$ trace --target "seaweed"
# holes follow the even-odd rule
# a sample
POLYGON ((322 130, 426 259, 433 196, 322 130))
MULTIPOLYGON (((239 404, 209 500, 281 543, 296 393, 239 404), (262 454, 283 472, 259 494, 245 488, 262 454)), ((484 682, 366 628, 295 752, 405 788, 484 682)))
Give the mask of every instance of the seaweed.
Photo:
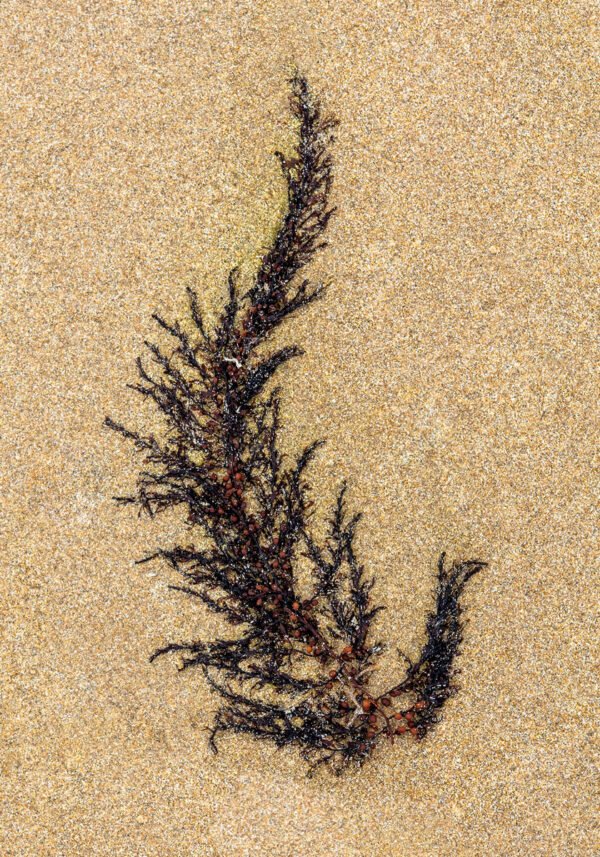
POLYGON ((133 504, 149 516, 182 505, 196 543, 156 551, 137 562, 163 561, 180 575, 181 584, 171 586, 222 618, 233 629, 228 637, 166 644, 150 657, 178 654, 183 671, 198 666, 220 701, 210 732, 210 744, 216 751, 219 733, 236 732, 283 746, 296 745, 310 764, 310 771, 327 762, 337 774, 351 763, 363 763, 378 744, 405 733, 421 741, 439 719, 441 707, 456 690, 456 659, 462 639, 461 598, 466 582, 486 565, 478 559, 446 566, 444 555, 439 559, 435 607, 427 619, 424 646, 415 662, 407 658, 401 679, 382 692, 372 690, 373 673, 384 645, 372 641, 372 621, 384 607, 372 605, 373 578, 367 578, 354 550, 359 514, 348 514, 343 484, 328 516, 318 527, 306 473, 323 441, 309 443, 295 459, 281 453, 280 389, 270 384, 280 367, 303 352, 296 344, 265 351, 271 336, 289 317, 324 297, 327 287, 300 274, 325 243, 324 234, 335 209, 330 204, 333 170, 329 149, 337 122, 322 115, 320 103, 297 72, 291 82, 290 106, 299 131, 291 157, 277 152, 287 192, 287 204, 274 238, 245 290, 237 268, 229 274, 227 298, 213 330, 207 328, 196 291, 188 289, 192 334, 156 314, 152 317, 174 345, 169 353, 151 341, 146 343, 153 369, 137 359, 139 381, 131 387, 156 405, 167 421, 164 438, 142 435, 107 417, 104 424, 132 442, 145 460, 133 495, 113 498, 120 504, 133 504))

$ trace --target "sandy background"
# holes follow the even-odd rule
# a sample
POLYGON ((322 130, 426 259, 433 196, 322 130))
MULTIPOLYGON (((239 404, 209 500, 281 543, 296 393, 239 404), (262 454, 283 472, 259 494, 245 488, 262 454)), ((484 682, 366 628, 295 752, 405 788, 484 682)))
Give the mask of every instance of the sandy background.
POLYGON ((2 856, 129 857, 411 857, 415 855, 590 855, 597 853, 592 703, 595 691, 598 440, 598 248, 592 235, 597 209, 595 2, 208 2, 4 2, 1 6, 2 80, 2 504, 2 856), (344 474, 351 480, 350 501, 366 513, 358 539, 362 556, 379 577, 378 596, 389 608, 377 627, 391 647, 384 662, 392 670, 396 642, 414 653, 419 646, 438 553, 488 559, 491 568, 470 587, 461 694, 448 705, 444 722, 422 747, 408 741, 381 751, 361 773, 338 781, 324 774, 308 782, 298 756, 230 737, 214 759, 203 732, 214 704, 197 673, 177 674, 174 662, 147 663, 154 646, 196 632, 205 620, 166 586, 166 572, 132 563, 155 545, 172 543, 186 531, 177 515, 152 523, 114 505, 110 496, 130 490, 137 468, 127 444, 100 427, 105 413, 143 427, 152 417, 126 387, 144 338, 155 335, 150 312, 183 317, 185 284, 196 284, 208 307, 218 308, 227 270, 242 259, 246 270, 275 220, 283 192, 272 150, 293 140, 287 108, 286 68, 294 59, 341 121, 335 153, 337 215, 327 249, 311 271, 333 281, 328 298, 292 325, 308 355, 284 370, 285 412, 290 449, 315 436, 329 437, 312 480, 326 495, 344 474))

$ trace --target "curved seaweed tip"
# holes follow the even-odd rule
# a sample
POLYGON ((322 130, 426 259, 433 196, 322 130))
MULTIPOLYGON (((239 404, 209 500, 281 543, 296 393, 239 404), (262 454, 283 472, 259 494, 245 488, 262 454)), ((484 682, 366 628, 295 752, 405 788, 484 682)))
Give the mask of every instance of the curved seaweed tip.
POLYGON ((351 763, 362 764, 378 744, 405 734, 422 740, 439 718, 440 709, 455 690, 455 662, 462 640, 461 599, 465 585, 486 564, 477 560, 446 565, 444 555, 439 560, 435 606, 426 621, 425 642, 416 661, 409 661, 400 680, 379 693, 371 685, 382 644, 371 640, 372 621, 383 608, 372 604, 373 579, 368 578, 353 549, 359 515, 348 515, 343 484, 318 538, 315 534, 313 504, 305 474, 322 442, 309 443, 294 461, 280 452, 281 427, 279 390, 268 387, 281 365, 303 353, 295 344, 268 350, 269 337, 285 320, 324 296, 324 286, 301 273, 325 243, 324 235, 335 209, 330 205, 333 171, 329 148, 336 122, 324 115, 305 78, 296 73, 291 80, 291 110, 298 129, 297 143, 290 154, 277 153, 287 191, 287 208, 248 288, 243 291, 236 269, 229 274, 226 299, 214 330, 206 327, 197 293, 188 288, 192 333, 154 314, 155 323, 172 339, 175 349, 167 353, 153 342, 146 342, 151 368, 138 358, 138 381, 132 388, 155 403, 168 426, 163 440, 140 434, 107 417, 104 424, 132 442, 145 461, 133 495, 115 497, 120 504, 134 504, 150 515, 182 505, 196 542, 158 550, 138 562, 161 560, 181 576, 181 585, 170 587, 210 609, 237 630, 229 637, 167 644, 153 653, 151 660, 168 653, 178 653, 182 671, 198 665, 220 702, 211 731, 212 748, 220 732, 235 732, 283 746, 296 745, 313 769, 327 762, 337 774, 351 763), (300 582, 299 561, 310 567, 310 583, 300 582))

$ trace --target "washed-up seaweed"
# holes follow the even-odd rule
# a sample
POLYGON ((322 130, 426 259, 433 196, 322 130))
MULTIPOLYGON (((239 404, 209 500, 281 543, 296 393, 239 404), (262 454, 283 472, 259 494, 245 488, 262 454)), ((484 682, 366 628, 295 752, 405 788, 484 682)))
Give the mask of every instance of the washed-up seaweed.
POLYGON ((214 750, 220 733, 237 732, 281 746, 295 745, 313 767, 327 762, 337 773, 368 758, 376 746, 405 734, 421 741, 438 720, 445 701, 456 692, 456 658, 462 641, 461 598, 466 582, 486 564, 476 559, 448 564, 442 554, 438 564, 434 606, 425 623, 425 641, 418 657, 403 664, 399 679, 386 689, 374 691, 374 670, 385 646, 372 638, 372 622, 383 607, 372 602, 374 579, 368 576, 355 551, 355 536, 360 515, 348 513, 343 484, 325 520, 317 522, 307 474, 322 441, 311 442, 293 460, 281 453, 280 389, 271 382, 282 365, 303 353, 297 345, 269 348, 272 335, 289 318, 325 297, 326 287, 303 276, 312 256, 325 246, 324 235, 335 208, 330 203, 334 165, 329 151, 336 123, 325 116, 302 75, 291 79, 291 109, 299 132, 292 154, 277 152, 287 192, 287 204, 273 240, 247 284, 236 268, 229 274, 226 300, 215 326, 206 324, 197 292, 188 288, 190 315, 188 327, 153 316, 172 349, 146 341, 151 367, 138 358, 138 382, 131 387, 158 407, 167 422, 163 438, 138 433, 107 417, 104 424, 132 442, 145 461, 133 495, 114 498, 122 505, 134 504, 150 516, 181 505, 195 542, 158 550, 137 562, 163 561, 180 576, 173 586, 199 606, 219 614, 232 632, 222 638, 168 643, 151 656, 178 654, 183 671, 199 667, 220 701, 209 736, 214 750))

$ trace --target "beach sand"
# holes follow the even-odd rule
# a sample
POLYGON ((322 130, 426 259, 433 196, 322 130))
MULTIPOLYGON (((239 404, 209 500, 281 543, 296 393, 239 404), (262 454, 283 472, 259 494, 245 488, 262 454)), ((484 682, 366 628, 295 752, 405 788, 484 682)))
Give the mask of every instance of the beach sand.
POLYGON ((398 857, 464 855, 592 855, 600 850, 594 827, 594 723, 598 538, 598 351, 597 138, 596 4, 591 2, 267 2, 8 2, 0 9, 3 80, 2 191, 2 576, 2 792, 2 857, 398 857), (398 672, 398 647, 414 655, 421 644, 439 553, 490 562, 468 589, 459 694, 447 704, 442 724, 424 741, 382 746, 364 768, 337 780, 323 771, 309 781, 296 751, 274 749, 240 737, 223 738, 218 756, 209 752, 206 729, 217 704, 198 672, 179 673, 173 660, 147 661, 163 642, 210 634, 215 621, 174 591, 164 568, 133 563, 153 548, 186 539, 185 522, 176 514, 150 521, 110 499, 133 489, 138 463, 126 442, 101 427, 106 413, 133 426, 153 425, 151 412, 125 384, 135 380, 134 359, 157 333, 150 314, 184 318, 186 285, 195 285, 213 319, 223 299, 228 269, 239 263, 248 277, 281 212, 283 186, 273 151, 293 145, 287 79, 295 62, 340 122, 335 147, 335 216, 326 248, 309 272, 332 283, 326 298, 287 326, 286 337, 307 351, 282 371, 286 443, 292 451, 316 437, 328 438, 311 478, 323 509, 344 476, 351 506, 364 512, 357 540, 361 558, 377 577, 376 599, 388 608, 378 619, 377 635, 388 644, 381 675, 398 672))

